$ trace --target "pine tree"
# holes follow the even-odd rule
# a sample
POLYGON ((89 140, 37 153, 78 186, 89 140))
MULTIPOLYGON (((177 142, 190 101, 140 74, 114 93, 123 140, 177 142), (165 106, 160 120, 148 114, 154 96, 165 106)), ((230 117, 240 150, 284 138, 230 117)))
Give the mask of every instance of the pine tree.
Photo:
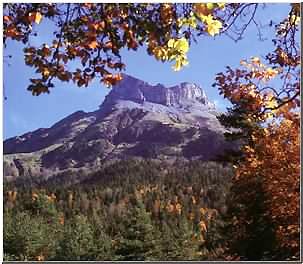
POLYGON ((100 216, 95 213, 93 213, 92 220, 92 225, 94 228, 94 235, 95 245, 94 260, 103 261, 108 260, 112 260, 113 258, 113 252, 112 241, 111 237, 107 234, 105 228, 104 219, 100 216))
POLYGON ((199 245, 194 235, 195 235, 194 231, 193 230, 192 224, 183 216, 180 221, 179 226, 178 234, 177 235, 177 239, 179 242, 181 246, 181 254, 183 259, 181 260, 197 260, 199 251, 199 245))
POLYGON ((152 223, 150 215, 146 210, 142 201, 136 199, 135 205, 125 216, 123 223, 124 228, 121 232, 121 236, 118 240, 117 246, 116 253, 118 260, 134 261, 153 260, 157 260, 160 254, 159 241, 159 237, 152 223))
POLYGON ((181 217, 177 226, 170 227, 165 223, 163 224, 162 231, 161 242, 162 240, 162 260, 173 261, 182 261, 197 260, 199 256, 199 245, 194 237, 194 233, 193 229, 191 225, 185 217, 181 217))
POLYGON ((11 213, 6 212, 4 213, 3 222, 3 237, 4 257, 4 261, 17 260, 14 243, 13 244, 15 234, 14 231, 14 224, 13 217, 11 213))
POLYGON ((173 231, 168 224, 164 221, 163 223, 162 221, 161 234, 161 260, 166 261, 170 261, 177 260, 176 254, 179 249, 178 243, 176 241, 174 237, 173 231))
POLYGON ((70 223, 67 223, 66 228, 64 231, 64 238, 60 242, 60 249, 57 256, 58 260, 93 260, 93 253, 95 250, 94 237, 93 230, 90 224, 85 216, 81 215, 77 215, 72 218, 70 223))
POLYGON ((52 222, 47 222, 47 220, 40 216, 34 216, 34 217, 26 212, 19 213, 11 219, 4 218, 5 227, 4 234, 4 247, 5 253, 7 253, 10 259, 19 260, 23 261, 32 260, 42 260, 46 258, 52 258, 54 254, 56 247, 56 242, 54 234, 56 233, 55 226, 52 222))

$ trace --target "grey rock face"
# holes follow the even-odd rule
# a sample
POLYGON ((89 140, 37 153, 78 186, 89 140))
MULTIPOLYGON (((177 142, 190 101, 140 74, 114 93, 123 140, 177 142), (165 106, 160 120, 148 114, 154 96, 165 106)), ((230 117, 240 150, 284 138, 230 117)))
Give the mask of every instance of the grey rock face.
POLYGON ((12 179, 21 176, 39 176, 48 177, 68 169, 92 171, 109 162, 119 159, 126 159, 132 157, 139 157, 170 161, 182 158, 189 160, 193 159, 210 160, 214 158, 229 146, 224 140, 223 134, 225 130, 220 124, 216 117, 217 112, 213 103, 209 101, 204 91, 196 84, 185 83, 167 88, 160 84, 152 85, 128 75, 124 75, 124 79, 112 89, 98 110, 90 113, 79 111, 61 120, 51 127, 40 129, 4 141, 4 173, 7 179, 12 179))
POLYGON ((119 100, 127 100, 139 103, 149 102, 166 106, 173 106, 178 107, 190 104, 192 102, 198 102, 202 105, 207 107, 210 109, 216 109, 213 103, 209 102, 205 93, 198 85, 185 82, 175 86, 167 88, 160 84, 154 86, 133 77, 124 74, 122 81, 117 85, 113 89, 106 98, 105 104, 109 103, 113 103, 119 100))

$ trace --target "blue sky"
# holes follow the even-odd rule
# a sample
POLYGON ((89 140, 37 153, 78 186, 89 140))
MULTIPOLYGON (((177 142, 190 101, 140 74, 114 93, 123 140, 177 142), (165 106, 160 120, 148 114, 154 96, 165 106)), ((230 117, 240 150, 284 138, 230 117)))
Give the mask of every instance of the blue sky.
MULTIPOLYGON (((4 91, 7 98, 4 102, 4 111, 3 122, 5 139, 14 136, 23 134, 41 127, 49 127, 61 119, 78 110, 93 111, 97 109, 104 99, 109 90, 96 79, 88 88, 79 88, 71 82, 67 83, 57 82, 50 94, 44 94, 37 97, 32 95, 26 89, 29 83, 29 79, 35 76, 33 70, 24 64, 22 45, 10 41, 3 55, 12 55, 12 59, 4 59, 3 70, 4 91)), ((225 66, 238 67, 240 60, 254 56, 264 56, 273 49, 272 41, 274 28, 263 28, 264 35, 268 38, 264 41, 258 41, 257 32, 255 26, 250 26, 244 35, 244 39, 236 43, 224 34, 215 38, 202 36, 197 44, 193 43, 188 54, 190 65, 178 72, 172 71, 170 63, 162 63, 147 55, 145 50, 141 49, 136 52, 122 51, 123 59, 127 66, 125 73, 129 74, 153 84, 160 83, 170 86, 183 82, 193 82, 202 86, 209 98, 217 103, 219 109, 223 111, 228 103, 218 94, 217 89, 210 86, 214 83, 215 74, 224 71, 225 66)), ((289 4, 270 4, 264 9, 259 9, 257 20, 262 24, 268 24, 270 19, 277 22, 288 14, 289 4)), ((41 26, 41 33, 34 43, 47 42, 51 38, 53 30, 46 28, 44 21, 41 26)))

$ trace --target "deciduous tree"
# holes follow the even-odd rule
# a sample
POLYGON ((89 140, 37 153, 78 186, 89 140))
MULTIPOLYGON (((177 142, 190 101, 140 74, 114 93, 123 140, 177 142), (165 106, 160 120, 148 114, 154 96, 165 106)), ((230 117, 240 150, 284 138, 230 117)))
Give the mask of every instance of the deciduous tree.
POLYGON ((8 46, 11 40, 22 42, 26 45, 24 49, 25 63, 36 70, 37 77, 30 79, 31 83, 27 88, 35 95, 50 92, 50 88, 54 86, 53 80, 57 79, 64 82, 72 81, 79 86, 87 86, 95 78, 100 78, 103 83, 110 85, 116 84, 123 77, 118 73, 126 67, 121 56, 121 50, 125 49, 132 50, 137 50, 139 46, 145 47, 148 53, 161 61, 174 61, 173 69, 177 71, 188 64, 187 55, 190 44, 198 39, 201 35, 212 36, 225 32, 237 39, 241 38, 247 26, 254 18, 258 4, 191 3, 177 4, 151 4, 147 3, 117 4, 102 4, 90 3, 76 4, 40 3, 28 4, 10 3, 4 5, 3 27, 4 45, 8 46), (44 24, 50 26, 54 26, 53 39, 51 43, 44 43, 39 46, 30 45, 31 39, 39 33, 39 25, 44 24))
MULTIPOLYGON (((300 56, 297 33, 300 16, 298 4, 292 4, 292 8, 288 17, 279 24, 276 28, 275 50, 266 56, 267 63, 257 57, 253 57, 248 61, 241 61, 242 67, 234 70, 228 67, 227 72, 218 74, 216 78, 216 85, 224 96, 229 99, 233 106, 229 110, 228 114, 221 117, 222 123, 229 127, 235 128, 234 132, 229 134, 231 138, 241 140, 242 144, 241 155, 235 165, 236 174, 233 180, 234 197, 233 202, 238 209, 234 211, 233 222, 235 227, 235 236, 239 238, 233 241, 237 244, 241 240, 244 247, 253 241, 257 242, 260 237, 249 236, 248 230, 262 222, 268 224, 260 229, 264 235, 272 228, 275 235, 275 242, 271 250, 275 252, 276 259, 295 259, 299 257, 299 203, 300 189, 299 185, 300 169, 300 142, 299 138, 300 124, 300 102, 299 98, 300 90, 300 56)), ((261 252, 249 256, 250 259, 262 258, 261 252)), ((241 257, 244 255, 240 245, 238 249, 241 257)))

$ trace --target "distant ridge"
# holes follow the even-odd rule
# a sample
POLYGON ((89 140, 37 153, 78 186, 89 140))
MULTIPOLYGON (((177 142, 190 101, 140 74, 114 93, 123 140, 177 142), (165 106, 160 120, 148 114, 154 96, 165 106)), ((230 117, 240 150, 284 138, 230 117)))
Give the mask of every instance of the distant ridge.
POLYGON ((78 111, 63 119, 49 128, 39 129, 21 136, 8 139, 4 143, 4 175, 6 179, 13 179, 21 176, 48 177, 68 169, 92 171, 107 163, 116 160, 132 158, 146 158, 170 162, 177 159, 190 160, 194 159, 209 160, 214 159, 217 154, 221 154, 229 145, 224 140, 223 134, 225 130, 220 124, 216 117, 217 111, 214 104, 208 100, 205 92, 199 85, 185 82, 168 88, 161 84, 153 85, 128 75, 124 75, 122 80, 118 85, 114 86, 97 111, 88 113, 78 111))

